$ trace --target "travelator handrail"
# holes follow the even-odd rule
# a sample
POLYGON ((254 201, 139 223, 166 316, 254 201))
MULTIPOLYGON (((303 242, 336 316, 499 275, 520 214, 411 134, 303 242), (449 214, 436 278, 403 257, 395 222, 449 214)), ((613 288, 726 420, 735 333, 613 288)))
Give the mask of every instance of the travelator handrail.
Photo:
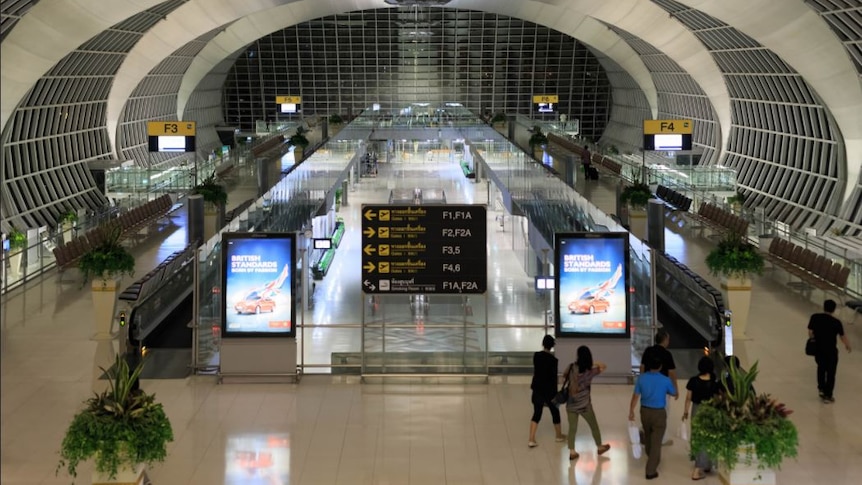
POLYGON ((714 346, 720 345, 723 336, 722 327, 722 320, 725 310, 725 305, 721 292, 700 276, 685 265, 671 256, 657 252, 656 290, 658 295, 697 332, 707 341, 714 346))
POLYGON ((174 273, 163 278, 161 285, 151 291, 149 295, 133 306, 129 313, 130 335, 133 340, 140 342, 156 330, 165 319, 172 312, 190 295, 194 288, 194 265, 195 251, 186 251, 182 256, 182 260, 174 273))

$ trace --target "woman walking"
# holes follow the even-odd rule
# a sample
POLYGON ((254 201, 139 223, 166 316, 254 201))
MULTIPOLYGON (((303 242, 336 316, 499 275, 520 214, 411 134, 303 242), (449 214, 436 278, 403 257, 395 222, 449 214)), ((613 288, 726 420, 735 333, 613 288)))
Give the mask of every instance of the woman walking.
MULTIPOLYGON (((697 412, 699 404, 710 399, 719 392, 719 387, 716 381, 714 373, 714 362, 709 357, 703 356, 698 363, 698 375, 690 378, 686 386, 687 391, 683 416, 683 421, 689 418, 689 407, 691 408, 690 417, 693 419, 697 412)), ((692 475, 692 480, 699 480, 705 478, 705 473, 711 470, 712 464, 707 454, 701 451, 695 454, 695 466, 692 475)))
POLYGON ((580 346, 577 350, 577 360, 569 369, 570 395, 566 408, 569 426, 568 433, 569 460, 576 460, 579 456, 574 446, 579 417, 583 417, 588 424, 597 447, 598 455, 602 455, 610 449, 610 444, 602 444, 601 433, 591 403, 591 382, 593 378, 601 373, 606 369, 606 365, 600 362, 594 362, 590 349, 586 346, 580 346))
POLYGON ((556 405, 551 402, 557 392, 558 372, 558 360, 551 351, 555 344, 555 338, 547 334, 542 341, 543 350, 535 353, 533 359, 534 371, 531 385, 532 393, 531 399, 533 406, 533 415, 531 420, 528 447, 537 447, 536 436, 537 428, 545 406, 549 407, 556 434, 556 442, 565 442, 566 436, 561 433, 561 424, 560 413, 556 405))

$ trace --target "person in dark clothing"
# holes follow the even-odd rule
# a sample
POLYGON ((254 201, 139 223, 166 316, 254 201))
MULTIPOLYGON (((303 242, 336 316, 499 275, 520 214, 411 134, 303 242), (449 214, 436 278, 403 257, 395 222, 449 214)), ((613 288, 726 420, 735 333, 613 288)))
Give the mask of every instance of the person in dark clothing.
POLYGON ((823 403, 831 403, 835 401, 833 394, 838 361, 838 355, 837 340, 839 336, 848 353, 851 352, 851 347, 844 331, 842 322, 833 316, 837 306, 835 300, 827 299, 823 305, 824 313, 817 313, 811 316, 808 326, 808 332, 809 338, 813 338, 815 342, 815 361, 817 365, 817 380, 819 395, 823 403))
MULTIPOLYGON (((649 370, 644 364, 648 359, 653 359, 658 360, 661 365, 660 373, 668 377, 671 381, 675 389, 674 398, 678 400, 678 387, 675 363, 672 354, 668 349, 670 336, 666 330, 661 329, 656 332, 655 341, 655 345, 647 348, 643 353, 640 368, 641 375, 649 370)), ((668 438, 666 433, 662 438, 662 443, 666 445, 672 445, 673 441, 668 438)))
MULTIPOLYGON (((718 393, 719 387, 714 372, 714 363, 711 358, 707 356, 703 356, 698 363, 698 375, 690 378, 686 386, 687 391, 683 416, 683 422, 689 418, 689 408, 691 409, 690 414, 692 420, 696 414, 698 407, 701 403, 710 399, 718 393)), ((707 453, 700 451, 695 454, 695 467, 692 474, 692 480, 699 480, 705 478, 705 473, 711 470, 712 464, 707 453)))
POLYGON ((635 407, 640 397, 641 404, 640 413, 643 430, 643 437, 642 442, 648 458, 646 465, 646 480, 656 479, 659 475, 657 470, 661 457, 662 438, 667 428, 667 395, 677 396, 677 387, 669 378, 660 373, 661 362, 650 354, 643 361, 642 365, 647 368, 648 372, 640 374, 636 382, 630 405, 629 421, 635 421, 635 407))
MULTIPOLYGON (((725 370, 723 374, 722 383, 719 383, 719 392, 724 392, 726 386, 727 393, 734 394, 735 383, 730 373, 731 366, 736 366, 734 367, 744 374, 745 371, 741 365, 740 359, 734 355, 729 355, 724 357, 725 370)), ((757 394, 752 383, 749 388, 751 394, 757 394)))
POLYGON ((589 170, 591 166, 591 154, 589 150, 588 146, 585 145, 581 157, 583 168, 584 168, 585 180, 589 180, 589 170))
POLYGON ((531 399, 533 406, 533 415, 531 419, 528 446, 532 448, 537 446, 536 437, 536 432, 544 407, 549 407, 556 434, 555 442, 564 442, 567 436, 561 433, 561 421, 559 409, 552 401, 557 392, 558 374, 558 360, 551 352, 555 344, 555 338, 547 334, 542 341, 543 350, 535 353, 533 359, 534 371, 531 385, 532 393, 531 399))

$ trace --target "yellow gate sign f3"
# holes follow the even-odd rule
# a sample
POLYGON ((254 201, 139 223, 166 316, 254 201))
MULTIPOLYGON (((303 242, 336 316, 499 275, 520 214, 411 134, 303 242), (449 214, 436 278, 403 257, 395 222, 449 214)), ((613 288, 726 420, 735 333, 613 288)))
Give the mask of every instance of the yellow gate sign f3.
POLYGON ((196 136, 196 122, 192 121, 152 121, 147 123, 148 136, 196 136))

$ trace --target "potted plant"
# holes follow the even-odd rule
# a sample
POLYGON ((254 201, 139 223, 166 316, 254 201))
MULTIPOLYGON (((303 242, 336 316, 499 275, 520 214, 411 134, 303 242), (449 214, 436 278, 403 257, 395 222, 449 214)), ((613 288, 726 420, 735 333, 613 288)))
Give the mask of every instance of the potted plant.
POLYGON ((9 257, 10 263, 10 268, 13 274, 17 276, 20 274, 23 255, 27 246, 27 238, 25 234, 13 228, 8 237, 10 245, 10 253, 9 257))
POLYGON ((621 203, 629 206, 634 209, 643 210, 647 205, 649 200, 653 195, 649 186, 649 185, 639 181, 626 187, 621 191, 620 198, 621 203))
POLYGON ((335 208, 336 212, 341 208, 342 189, 340 188, 336 189, 334 197, 335 204, 335 208))
POLYGON ((756 394, 752 385, 758 373, 756 362, 747 373, 739 368, 731 358, 727 376, 722 375, 721 383, 725 391, 700 404, 691 422, 691 453, 695 454, 702 451, 720 464, 724 483, 751 483, 759 478, 766 483, 774 483, 774 474, 768 482, 770 470, 779 468, 784 459, 797 456, 798 438, 796 427, 787 417, 793 412, 767 394, 756 394), (728 380, 732 381, 733 386, 728 386, 728 380))
POLYGON ((228 195, 223 185, 218 183, 215 172, 195 186, 192 192, 194 194, 201 195, 206 203, 212 204, 214 206, 226 205, 228 200, 228 195))
POLYGON ((343 123, 343 119, 342 118, 339 114, 335 113, 336 114, 332 114, 329 118, 329 123, 335 125, 339 125, 343 123))
POLYGON ((749 279, 752 274, 762 274, 764 266, 764 259, 754 246, 750 245, 744 238, 742 234, 731 232, 726 235, 706 257, 706 264, 711 274, 725 278, 738 279, 749 279))
POLYGON ((72 233, 73 228, 77 225, 79 218, 76 211, 71 210, 62 215, 60 220, 61 226, 61 231, 63 243, 67 243, 71 242, 73 234, 72 233))
POLYGON ((307 129, 302 126, 298 126, 294 134, 287 140, 290 145, 294 146, 294 152, 295 160, 297 163, 301 161, 303 157, 305 148, 309 146, 309 141, 305 135, 308 131, 307 129))
POLYGON ((732 196, 727 198, 727 203, 731 205, 735 210, 740 210, 746 199, 745 193, 738 191, 732 196))
POLYGON ((489 122, 492 126, 505 126, 507 119, 506 115, 502 112, 499 112, 495 114, 492 117, 489 122))
POLYGON ((746 332, 751 296, 751 274, 762 274, 764 266, 764 259, 761 253, 753 246, 748 243, 741 234, 731 232, 727 234, 707 256, 705 262, 711 274, 722 278, 721 285, 727 296, 726 301, 728 307, 733 313, 733 332, 739 338, 744 338, 746 332))
POLYGON ((121 229, 115 226, 102 244, 91 249, 82 255, 78 263, 78 267, 85 283, 91 279, 92 298, 94 307, 94 317, 93 321, 95 333, 94 338, 110 338, 114 320, 118 284, 118 280, 123 274, 133 275, 135 266, 135 258, 120 243, 121 229))
POLYGON ((531 134, 528 143, 530 147, 534 152, 539 147, 545 147, 548 143, 548 139, 546 135, 541 131, 541 127, 538 125, 534 125, 529 131, 531 134))
POLYGON ((134 384, 140 376, 144 362, 131 369, 125 359, 118 355, 113 367, 106 371, 102 369, 109 381, 109 389, 85 401, 85 408, 75 415, 67 430, 61 445, 57 474, 62 468, 73 477, 77 477, 77 469, 80 463, 92 459, 95 463, 94 483, 104 483, 110 480, 126 483, 137 483, 142 471, 142 466, 164 461, 167 454, 167 443, 173 441, 173 430, 161 403, 155 402, 155 396, 134 388, 134 384), (130 477, 123 476, 130 473, 130 477))

